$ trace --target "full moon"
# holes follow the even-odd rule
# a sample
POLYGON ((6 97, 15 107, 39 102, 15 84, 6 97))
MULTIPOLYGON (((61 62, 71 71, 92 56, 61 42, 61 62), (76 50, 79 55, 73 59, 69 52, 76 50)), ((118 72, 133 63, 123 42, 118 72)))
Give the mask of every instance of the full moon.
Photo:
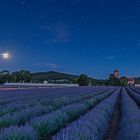
POLYGON ((3 59, 9 59, 10 57, 10 55, 7 51, 6 53, 2 53, 1 55, 3 59))

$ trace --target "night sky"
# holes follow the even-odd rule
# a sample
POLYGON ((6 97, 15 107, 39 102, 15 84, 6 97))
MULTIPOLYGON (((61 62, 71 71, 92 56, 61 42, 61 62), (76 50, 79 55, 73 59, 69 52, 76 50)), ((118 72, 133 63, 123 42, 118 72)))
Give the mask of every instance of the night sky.
POLYGON ((121 75, 132 76, 140 76, 140 36, 140 0, 0 0, 0 53, 9 52, 11 58, 7 60, 0 58, 0 69, 7 69, 13 71, 22 69, 26 69, 34 72, 39 71, 46 71, 53 70, 61 72, 66 72, 76 74, 85 73, 96 78, 105 78, 116 68, 120 70, 121 75))

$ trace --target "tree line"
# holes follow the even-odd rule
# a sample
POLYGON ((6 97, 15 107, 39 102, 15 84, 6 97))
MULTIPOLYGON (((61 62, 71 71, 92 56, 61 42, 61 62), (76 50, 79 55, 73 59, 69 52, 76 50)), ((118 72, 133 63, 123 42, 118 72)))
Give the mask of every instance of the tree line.
POLYGON ((89 78, 87 75, 83 74, 82 73, 79 77, 78 81, 77 81, 80 86, 88 86, 89 85, 98 86, 96 85, 101 86, 127 86, 128 82, 128 81, 127 77, 124 76, 120 78, 115 77, 114 74, 110 74, 108 78, 109 79, 103 80, 98 80, 89 78))
POLYGON ((9 72, 11 71, 5 70, 4 70, 0 72, 0 84, 2 84, 8 82, 23 82, 21 83, 26 82, 30 82, 32 78, 31 72, 26 70, 17 71, 12 73, 9 72))
MULTIPOLYGON (((124 76, 120 78, 117 78, 113 75, 115 74, 110 74, 108 78, 104 80, 100 80, 94 79, 90 77, 89 77, 85 74, 81 74, 79 77, 75 78, 77 76, 70 75, 66 77, 67 74, 60 75, 59 73, 55 72, 48 72, 46 76, 40 75, 40 74, 33 76, 33 75, 30 71, 24 70, 22 70, 10 73, 10 71, 6 70, 2 70, 4 71, 0 71, 0 84, 2 84, 8 82, 15 82, 13 83, 20 82, 24 83, 30 82, 34 82, 39 83, 41 78, 42 79, 49 78, 51 81, 51 78, 58 79, 58 78, 60 79, 65 77, 69 80, 72 82, 70 83, 76 83, 80 85, 81 86, 86 86, 90 85, 97 86, 126 86, 128 82, 128 81, 127 77, 124 76), (36 80, 33 79, 36 77, 36 80)), ((42 80, 41 82, 43 82, 42 80)))

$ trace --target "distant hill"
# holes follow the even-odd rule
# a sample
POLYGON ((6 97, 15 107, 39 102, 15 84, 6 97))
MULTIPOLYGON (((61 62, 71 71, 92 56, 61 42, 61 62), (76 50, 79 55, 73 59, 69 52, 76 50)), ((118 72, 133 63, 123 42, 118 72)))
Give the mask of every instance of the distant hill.
MULTIPOLYGON (((36 83, 43 83, 45 80, 47 84, 48 83, 63 84, 73 84, 77 83, 77 81, 79 77, 79 75, 70 74, 66 73, 57 72, 55 71, 41 72, 31 73, 30 71, 24 70, 19 70, 21 71, 12 72, 12 73, 9 71, 1 71, 0 74, 0 84, 6 83, 7 82, 11 83, 12 82, 18 82, 23 83, 21 82, 29 83, 27 82, 36 83)), ((94 85, 94 86, 98 85, 102 86, 103 85, 107 85, 107 80, 97 79, 91 78, 93 77, 88 77, 90 84, 90 85, 94 85)))
MULTIPOLYGON (((54 71, 50 71, 46 72, 42 72, 32 73, 32 82, 38 83, 42 82, 41 83, 45 81, 45 80, 50 82, 53 83, 64 83, 62 82, 67 83, 77 83, 77 81, 79 77, 79 75, 68 74, 66 73, 62 73, 54 71)), ((89 79, 92 85, 106 85, 106 80, 99 80, 98 78, 98 80, 91 77, 89 77, 89 79)))
POLYGON ((71 74, 63 73, 53 71, 49 71, 47 72, 42 72, 32 73, 32 81, 35 82, 42 82, 46 80, 48 81, 51 80, 60 80, 65 79, 71 81, 72 83, 76 83, 77 79, 78 79, 79 75, 75 75, 71 74))

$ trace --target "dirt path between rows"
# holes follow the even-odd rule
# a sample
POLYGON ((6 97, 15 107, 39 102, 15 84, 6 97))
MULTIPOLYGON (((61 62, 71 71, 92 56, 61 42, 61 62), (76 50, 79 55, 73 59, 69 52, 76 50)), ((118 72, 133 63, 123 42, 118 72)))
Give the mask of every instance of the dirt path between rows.
POLYGON ((119 126, 121 112, 120 111, 120 103, 121 97, 119 94, 119 96, 116 103, 115 107, 114 112, 110 121, 109 124, 108 130, 104 139, 105 140, 115 140, 118 130, 119 126))

